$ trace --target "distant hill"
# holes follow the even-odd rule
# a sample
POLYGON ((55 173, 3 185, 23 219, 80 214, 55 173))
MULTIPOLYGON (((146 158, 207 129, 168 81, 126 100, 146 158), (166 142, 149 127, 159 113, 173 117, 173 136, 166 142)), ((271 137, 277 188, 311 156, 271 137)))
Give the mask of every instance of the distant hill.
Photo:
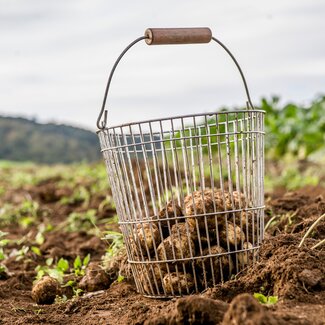
POLYGON ((51 123, 45 124, 41 124, 34 121, 23 118, 5 117, 0 116, 0 160, 27 161, 50 164, 59 163, 68 163, 84 161, 90 162, 100 160, 102 157, 100 151, 99 141, 97 135, 90 131, 66 125, 59 125, 51 123))

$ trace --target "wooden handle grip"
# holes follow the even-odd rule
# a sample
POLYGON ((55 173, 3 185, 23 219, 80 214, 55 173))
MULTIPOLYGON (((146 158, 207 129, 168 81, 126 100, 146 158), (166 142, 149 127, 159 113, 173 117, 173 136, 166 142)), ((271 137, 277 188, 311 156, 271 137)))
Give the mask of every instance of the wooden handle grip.
POLYGON ((210 43, 212 36, 212 31, 208 28, 150 28, 145 31, 146 41, 147 45, 175 44, 183 44, 206 43, 210 43))

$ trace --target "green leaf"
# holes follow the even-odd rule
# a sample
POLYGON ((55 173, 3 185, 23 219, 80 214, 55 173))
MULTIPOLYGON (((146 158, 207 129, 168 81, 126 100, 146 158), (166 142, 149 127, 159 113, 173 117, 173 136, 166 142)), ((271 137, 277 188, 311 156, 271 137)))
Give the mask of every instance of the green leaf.
POLYGON ((0 250, 0 260, 4 260, 5 258, 5 257, 2 247, 0 250))
POLYGON ((82 291, 84 290, 78 288, 73 290, 75 296, 78 297, 79 297, 80 293, 84 292, 82 291))
POLYGON ((1 273, 7 273, 8 275, 8 270, 6 266, 2 264, 0 264, 0 279, 1 277, 1 273))
POLYGON ((268 304, 271 305, 276 304, 278 301, 278 297, 276 296, 269 296, 268 299, 268 304))
POLYGON ((39 232, 36 234, 35 241, 38 245, 42 245, 44 243, 45 239, 42 233, 40 232, 39 232))
POLYGON ((125 276, 119 275, 117 279, 118 284, 119 283, 121 282, 126 278, 124 277, 125 276))
POLYGON ((278 301, 278 297, 276 296, 270 296, 266 297, 266 296, 260 293, 254 293, 254 296, 261 304, 270 305, 276 304, 278 301))
POLYGON ((73 280, 69 280, 67 283, 62 286, 62 287, 66 287, 70 286, 71 287, 75 287, 73 286, 77 283, 73 280))
POLYGON ((90 258, 90 254, 88 254, 83 260, 83 264, 82 262, 83 266, 85 266, 85 267, 89 264, 90 258))
POLYGON ((82 265, 82 263, 79 255, 75 258, 74 263, 74 267, 75 271, 77 269, 81 269, 82 265))
POLYGON ((49 258, 47 259, 46 260, 46 264, 47 266, 51 266, 53 263, 53 258, 49 258))
POLYGON ((37 247, 36 246, 32 246, 31 248, 32 252, 34 252, 36 255, 41 256, 42 254, 41 255, 41 250, 37 247))
POLYGON ((63 281, 63 272, 57 269, 49 269, 48 272, 47 272, 49 276, 54 278, 58 280, 61 284, 63 281))
POLYGON ((36 280, 40 280, 45 274, 45 271, 43 269, 41 269, 39 270, 38 271, 36 276, 36 280))
POLYGON ((67 271, 69 269, 69 265, 68 261, 62 258, 61 257, 57 264, 57 269, 63 272, 63 273, 67 271))
POLYGON ((267 304, 268 299, 267 298, 266 296, 260 293, 254 293, 254 297, 262 304, 267 304))
POLYGON ((10 241, 9 239, 3 239, 1 240, 0 241, 0 247, 3 247, 7 245, 10 241))

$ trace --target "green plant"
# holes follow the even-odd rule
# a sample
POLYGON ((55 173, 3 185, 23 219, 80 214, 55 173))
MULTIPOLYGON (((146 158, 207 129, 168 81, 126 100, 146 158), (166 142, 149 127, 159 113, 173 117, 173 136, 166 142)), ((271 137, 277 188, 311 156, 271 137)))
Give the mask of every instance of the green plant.
POLYGON ((18 223, 21 227, 26 229, 29 226, 35 223, 40 213, 39 205, 36 201, 30 200, 26 200, 16 207, 10 204, 5 204, 0 210, 0 225, 2 224, 4 225, 12 223, 18 223))
POLYGON ((39 248, 36 246, 31 246, 31 251, 35 254, 39 256, 43 255, 42 254, 40 248, 39 248))
POLYGON ((262 304, 269 305, 273 305, 277 303, 278 301, 278 297, 276 296, 265 296, 264 294, 260 293, 254 293, 254 298, 255 298, 262 304))
POLYGON ((9 273, 8 268, 4 265, 0 263, 0 279, 5 278, 6 278, 9 273))
POLYGON ((273 96, 270 101, 262 98, 261 109, 266 111, 265 120, 265 127, 267 136, 265 146, 268 158, 282 159, 284 155, 292 155, 300 159, 304 159, 318 151, 324 151, 325 129, 325 117, 324 113, 325 107, 325 96, 321 96, 314 101, 307 107, 300 106, 291 103, 281 107, 279 97, 273 96))
POLYGON ((118 283, 122 283, 120 282, 124 281, 125 277, 119 274, 117 280, 118 283))
POLYGON ((0 231, 0 261, 5 259, 6 258, 6 254, 4 252, 4 247, 9 243, 9 239, 6 239, 5 236, 9 233, 0 231))
POLYGON ((30 248, 30 247, 25 245, 20 248, 21 249, 16 249, 12 250, 11 254, 9 255, 16 257, 15 260, 18 261, 19 261, 25 258, 26 257, 28 252, 29 252, 30 248))
POLYGON ((81 295, 79 294, 83 292, 83 290, 79 288, 77 288, 77 283, 75 281, 71 280, 70 279, 67 283, 62 286, 63 287, 70 287, 72 288, 74 297, 78 297, 81 295))
POLYGON ((39 265, 35 268, 36 273, 37 271, 36 280, 40 280, 43 276, 47 274, 52 277, 56 279, 62 284, 63 282, 63 278, 66 272, 68 271, 69 267, 69 263, 66 259, 60 258, 56 265, 53 265, 53 258, 48 258, 46 261, 46 265, 43 266, 39 265))
POLYGON ((35 236, 35 243, 39 245, 42 245, 44 243, 45 239, 44 234, 47 232, 51 231, 53 228, 54 227, 50 224, 49 224, 42 223, 37 226, 38 231, 36 235, 35 236))
MULTIPOLYGON (((90 254, 88 254, 82 261, 79 255, 76 257, 73 264, 73 268, 70 268, 68 260, 61 258, 58 260, 57 265, 53 264, 53 258, 48 258, 46 261, 46 265, 38 265, 35 269, 36 273, 37 271, 36 280, 40 280, 43 276, 48 275, 58 280, 62 285, 65 275, 73 274, 76 276, 83 276, 88 265, 90 260, 90 254)), ((68 281, 69 285, 72 284, 68 281)))
POLYGON ((98 211, 101 213, 106 207, 108 207, 112 209, 115 209, 115 204, 112 197, 107 195, 104 200, 100 203, 98 207, 98 211))
POLYGON ((113 231, 107 231, 104 233, 104 237, 102 239, 106 240, 106 241, 110 242, 110 244, 108 248, 106 250, 105 258, 110 258, 116 256, 119 252, 124 246, 123 236, 122 233, 117 232, 113 231))
MULTIPOLYGON (((5 237, 8 233, 0 231, 0 262, 5 259, 7 258, 7 256, 4 251, 4 247, 9 243, 9 239, 6 239, 5 237)), ((0 279, 8 274, 8 270, 6 266, 1 263, 0 264, 0 279)))
POLYGON ((66 220, 63 225, 67 231, 74 232, 82 230, 89 230, 95 226, 97 220, 96 215, 97 210, 93 209, 91 209, 84 212, 83 213, 75 212, 71 213, 66 220))
POLYGON ((67 197, 63 197, 60 201, 61 204, 66 205, 70 205, 83 202, 83 204, 86 208, 89 204, 90 198, 90 193, 86 187, 84 186, 79 186, 74 190, 72 195, 67 197))
POLYGON ((79 255, 75 258, 73 265, 73 271, 76 276, 81 276, 85 275, 85 271, 89 263, 90 259, 90 254, 88 254, 82 261, 79 255))

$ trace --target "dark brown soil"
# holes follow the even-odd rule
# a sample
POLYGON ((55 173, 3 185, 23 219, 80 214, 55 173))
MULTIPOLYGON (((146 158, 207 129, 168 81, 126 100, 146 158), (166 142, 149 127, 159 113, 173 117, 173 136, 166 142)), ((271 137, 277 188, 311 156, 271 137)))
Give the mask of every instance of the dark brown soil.
MULTIPOLYGON (((317 187, 303 189, 293 193, 276 192, 267 195, 267 222, 270 218, 275 217, 268 229, 266 238, 259 252, 259 261, 252 267, 244 271, 234 279, 210 289, 200 295, 169 300, 148 299, 138 294, 132 282, 132 277, 117 284, 115 277, 120 265, 118 261, 108 273, 108 277, 98 269, 98 264, 107 247, 107 243, 99 239, 96 235, 86 231, 68 232, 60 228, 46 234, 44 243, 40 247, 42 254, 40 257, 29 251, 26 258, 19 261, 11 257, 5 263, 10 274, 0 277, 0 324, 148 324, 250 324, 254 325, 293 324, 325 324, 325 245, 315 249, 310 248, 325 237, 325 221, 321 222, 302 247, 298 248, 299 242, 309 227, 325 210, 325 189, 317 187), (36 273, 34 268, 51 256, 56 261, 62 257, 71 262, 79 255, 83 257, 91 253, 91 265, 87 274, 90 279, 81 280, 81 285, 85 291, 82 296, 49 305, 37 305, 32 298, 32 288, 36 273), (278 303, 270 306, 261 305, 251 294, 262 293, 266 296, 278 296, 278 303)), ((38 201, 42 209, 48 211, 44 218, 50 218, 53 225, 60 225, 70 212, 83 211, 82 202, 63 206, 59 204, 61 198, 67 194, 69 189, 58 190, 55 185, 58 180, 53 180, 38 187, 6 193, 7 202, 19 202, 28 194, 38 201)), ((32 227, 26 230, 15 225, 7 225, 1 230, 9 232, 11 239, 23 237, 30 238, 30 234, 37 231, 32 227)), ((106 219, 116 213, 110 208, 101 210, 100 218, 106 219)), ((96 208, 104 197, 95 197, 90 200, 88 208, 96 208)), ((75 277, 75 281, 79 282, 82 277, 75 277)), ((12 244, 11 249, 15 248, 17 244, 12 244)), ((120 261, 126 262, 123 256, 120 261)), ((113 224, 112 229, 118 229, 113 224)))

